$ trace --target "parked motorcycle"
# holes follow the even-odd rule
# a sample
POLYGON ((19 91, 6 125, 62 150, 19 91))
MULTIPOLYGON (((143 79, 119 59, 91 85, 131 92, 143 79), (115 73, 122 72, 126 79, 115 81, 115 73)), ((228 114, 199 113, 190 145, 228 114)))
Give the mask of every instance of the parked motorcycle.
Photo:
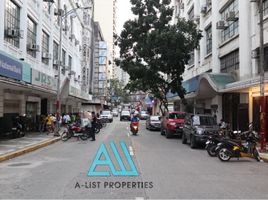
POLYGON ((87 130, 86 131, 86 127, 80 127, 73 124, 69 124, 71 125, 67 125, 67 129, 64 130, 61 136, 62 141, 66 141, 72 137, 77 137, 77 139, 81 138, 83 140, 87 140, 89 136, 89 134, 87 130))
POLYGON ((254 158, 258 161, 260 161, 260 157, 258 151, 256 147, 257 146, 257 142, 259 139, 258 133, 252 130, 252 124, 250 124, 249 129, 249 131, 244 131, 246 132, 241 133, 241 137, 243 137, 246 139, 241 138, 241 140, 239 141, 228 140, 224 140, 217 144, 216 150, 218 157, 221 161, 228 161, 232 158, 235 157, 239 159, 241 157, 245 157, 254 158))
POLYGON ((137 135, 139 127, 139 122, 131 122, 130 127, 130 129, 133 135, 137 135))
POLYGON ((25 132, 23 131, 23 127, 20 121, 19 117, 16 117, 13 121, 13 125, 11 129, 12 137, 15 138, 21 137, 25 136, 25 132))
POLYGON ((205 149, 206 149, 208 154, 212 157, 218 156, 217 155, 216 150, 217 144, 224 140, 228 139, 235 140, 239 139, 240 135, 239 137, 240 132, 236 131, 233 131, 225 129, 226 130, 220 130, 218 134, 210 135, 207 140, 205 149))

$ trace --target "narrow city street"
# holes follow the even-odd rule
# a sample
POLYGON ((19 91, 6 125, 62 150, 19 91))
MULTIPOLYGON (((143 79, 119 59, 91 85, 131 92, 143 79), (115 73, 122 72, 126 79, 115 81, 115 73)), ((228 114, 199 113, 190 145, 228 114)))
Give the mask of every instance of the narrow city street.
MULTIPOLYGON (((238 160, 234 159, 226 163, 221 162, 218 158, 213 158, 209 157, 204 149, 192 149, 187 145, 182 144, 179 138, 167 139, 160 135, 159 131, 149 131, 145 129, 145 121, 142 121, 140 131, 138 136, 132 136, 128 130, 129 122, 120 122, 118 118, 115 118, 113 123, 102 129, 96 138, 96 142, 78 140, 73 138, 66 142, 57 142, 57 143, 13 159, 6 161, 0 163, 0 199, 7 198, 25 199, 24 198, 38 199, 42 198, 79 199, 114 198, 118 199, 135 198, 163 198, 167 199, 174 198, 191 198, 196 199, 203 198, 228 198, 255 199, 268 198, 267 186, 268 184, 268 178, 267 163, 257 163, 255 160, 245 159, 238 160), (118 170, 117 163, 109 145, 111 141, 114 142, 124 162, 123 155, 120 145, 121 140, 126 144, 136 166, 139 176, 133 176, 120 177, 112 175, 107 177, 92 177, 86 176, 102 142, 105 145, 114 164, 118 170), (123 182, 130 182, 129 189, 123 182), (143 182, 143 186, 137 186, 139 182, 143 182), (145 187, 148 182, 150 187, 145 187)), ((111 171, 108 167, 96 170, 102 170, 111 171)))

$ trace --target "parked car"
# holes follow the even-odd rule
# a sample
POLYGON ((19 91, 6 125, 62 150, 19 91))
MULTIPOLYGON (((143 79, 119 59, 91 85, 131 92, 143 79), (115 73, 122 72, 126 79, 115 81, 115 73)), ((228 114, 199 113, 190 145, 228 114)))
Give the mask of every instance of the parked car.
POLYGON ((179 135, 180 137, 182 136, 182 132, 185 120, 185 116, 187 114, 184 112, 179 112, 176 111, 172 112, 168 112, 163 118, 162 116, 161 127, 161 135, 165 135, 167 139, 175 135, 179 135))
POLYGON ((131 119, 130 111, 127 110, 123 110, 121 113, 120 117, 120 121, 126 120, 130 121, 131 119))
POLYGON ((100 116, 100 119, 105 119, 109 121, 109 122, 113 122, 113 116, 110 110, 106 110, 102 111, 102 112, 100 116))
POLYGON ((195 115, 187 115, 185 121, 182 137, 182 143, 186 144, 188 140, 190 143, 191 148, 195 148, 198 144, 204 144, 207 140, 209 135, 216 134, 217 134, 219 130, 219 126, 217 124, 216 120, 213 116, 209 115, 205 115, 197 114, 195 115))
POLYGON ((140 119, 142 120, 146 120, 149 116, 147 112, 145 111, 141 111, 140 114, 140 119))
POLYGON ((112 113, 114 117, 118 117, 119 114, 118 111, 119 110, 113 109, 112 113))
POLYGON ((146 124, 146 129, 151 130, 160 130, 161 126, 161 117, 159 116, 151 116, 147 119, 146 124))

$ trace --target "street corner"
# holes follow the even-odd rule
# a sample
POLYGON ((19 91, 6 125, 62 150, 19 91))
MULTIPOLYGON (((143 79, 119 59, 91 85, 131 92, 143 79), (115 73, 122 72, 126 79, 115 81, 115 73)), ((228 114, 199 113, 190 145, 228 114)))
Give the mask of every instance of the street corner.
POLYGON ((35 144, 18 149, 11 152, 3 153, 5 154, 0 155, 0 162, 8 160, 22 155, 36 150, 47 146, 57 142, 60 140, 60 137, 56 137, 56 138, 49 139, 36 144, 35 144))

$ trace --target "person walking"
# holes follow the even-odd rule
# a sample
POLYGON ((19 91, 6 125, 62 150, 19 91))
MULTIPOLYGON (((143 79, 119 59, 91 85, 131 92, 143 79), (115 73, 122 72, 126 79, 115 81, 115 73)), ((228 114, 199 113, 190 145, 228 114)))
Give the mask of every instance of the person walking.
POLYGON ((91 114, 92 118, 92 130, 91 137, 92 137, 91 141, 95 141, 95 135, 96 129, 95 131, 97 124, 97 118, 95 113, 94 110, 91 114))

